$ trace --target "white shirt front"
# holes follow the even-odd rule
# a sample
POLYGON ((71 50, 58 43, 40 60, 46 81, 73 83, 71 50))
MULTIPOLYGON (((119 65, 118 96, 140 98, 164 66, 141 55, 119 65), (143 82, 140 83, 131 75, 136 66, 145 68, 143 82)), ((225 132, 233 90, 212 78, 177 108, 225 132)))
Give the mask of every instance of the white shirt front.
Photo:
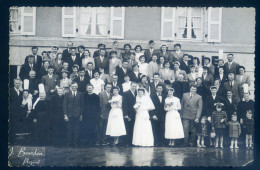
POLYGON ((75 60, 76 56, 72 56, 73 63, 75 60))
POLYGON ((99 79, 92 78, 90 81, 90 82, 94 87, 93 93, 97 94, 98 95, 102 90, 102 85, 104 85, 105 84, 103 80, 99 78, 99 79))
POLYGON ((130 90, 131 85, 131 81, 127 82, 126 82, 122 84, 123 92, 125 92, 129 90, 130 90))
POLYGON ((53 75, 48 74, 49 78, 52 79, 53 75))

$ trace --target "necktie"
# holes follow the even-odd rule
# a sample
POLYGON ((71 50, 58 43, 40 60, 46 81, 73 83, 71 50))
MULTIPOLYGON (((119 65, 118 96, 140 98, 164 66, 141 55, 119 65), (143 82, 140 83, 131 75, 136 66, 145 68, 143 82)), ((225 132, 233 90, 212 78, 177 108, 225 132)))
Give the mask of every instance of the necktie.
POLYGON ((233 85, 232 81, 230 84, 232 90, 233 85))
POLYGON ((229 70, 231 67, 231 63, 229 63, 229 70))
POLYGON ((17 94, 19 97, 19 91, 20 90, 16 89, 17 94))
POLYGON ((76 95, 75 91, 74 93, 73 91, 73 99, 75 99, 76 95))
POLYGON ((193 95, 190 95, 190 99, 191 99, 193 95))
POLYGON ((37 55, 33 58, 35 58, 35 64, 37 61, 37 55))
POLYGON ((90 78, 92 78, 92 72, 90 70, 89 73, 90 78))
POLYGON ((81 81, 82 83, 83 79, 81 76, 81 81))
POLYGON ((33 70, 33 64, 30 64, 31 70, 33 70))

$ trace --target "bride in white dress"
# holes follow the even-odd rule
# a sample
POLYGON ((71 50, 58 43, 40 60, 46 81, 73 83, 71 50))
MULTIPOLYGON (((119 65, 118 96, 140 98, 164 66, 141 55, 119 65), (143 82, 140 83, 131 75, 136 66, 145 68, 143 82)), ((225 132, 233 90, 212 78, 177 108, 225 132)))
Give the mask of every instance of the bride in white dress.
POLYGON ((112 137, 114 137, 114 143, 112 144, 117 145, 119 142, 119 136, 126 135, 126 131, 124 122, 123 118, 122 103, 122 96, 121 96, 118 94, 120 89, 118 88, 120 87, 113 87, 113 95, 114 95, 111 100, 107 101, 111 104, 111 109, 109 113, 108 122, 107 124, 106 135, 108 135, 112 137))
POLYGON ((150 120, 150 116, 148 112, 148 111, 152 110, 156 109, 155 108, 152 101, 149 96, 150 95, 145 95, 145 89, 143 88, 139 88, 138 90, 138 94, 136 98, 136 103, 134 106, 134 107, 136 110, 136 115, 133 133, 133 137, 132 144, 138 146, 154 146, 154 140, 151 122, 150 120))
POLYGON ((168 96, 165 100, 165 109, 167 113, 166 112, 165 123, 165 137, 166 139, 170 139, 169 146, 174 146, 174 139, 177 139, 184 138, 184 133, 182 124, 179 112, 177 111, 180 110, 181 110, 181 106, 179 98, 173 96, 174 90, 173 88, 169 88, 168 91, 168 96))

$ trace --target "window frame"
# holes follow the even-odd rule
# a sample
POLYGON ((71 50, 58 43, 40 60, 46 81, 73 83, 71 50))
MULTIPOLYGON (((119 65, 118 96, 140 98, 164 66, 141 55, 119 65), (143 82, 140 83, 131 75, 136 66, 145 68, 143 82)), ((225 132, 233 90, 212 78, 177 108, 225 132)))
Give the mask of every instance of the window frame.
MULTIPOLYGON (((178 38, 178 34, 176 37, 176 40, 181 41, 185 41, 198 42, 202 42, 203 40, 203 35, 204 31, 203 22, 205 20, 205 16, 203 15, 204 13, 204 8, 201 7, 201 22, 200 26, 201 32, 201 37, 199 38, 194 39, 190 36, 192 36, 192 29, 191 25, 192 15, 192 9, 194 8, 190 7, 187 7, 187 19, 188 17, 187 22, 187 38, 178 38)), ((177 34, 178 32, 179 26, 176 22, 176 28, 177 26, 176 30, 178 31, 174 32, 177 34)), ((176 11, 176 16, 174 17, 179 17, 179 16, 176 11)))
MULTIPOLYGON (((97 10, 98 7, 90 7, 91 9, 91 20, 90 24, 91 34, 86 34, 84 35, 80 34, 80 30, 78 29, 80 29, 81 25, 80 21, 81 13, 81 9, 79 9, 83 7, 79 7, 78 9, 77 7, 77 16, 76 16, 79 20, 77 23, 77 29, 79 30, 78 32, 78 37, 87 38, 106 38, 110 35, 108 34, 109 28, 109 19, 110 21, 109 17, 106 18, 107 22, 103 25, 106 25, 106 34, 104 35, 97 35, 96 32, 96 28, 98 24, 96 23, 97 17, 96 18, 97 10)), ((110 10, 110 8, 105 7, 103 8, 106 8, 106 12, 104 12, 108 15, 106 16, 109 16, 110 10)))
POLYGON ((17 22, 18 28, 17 27, 17 32, 10 32, 10 29, 9 31, 10 35, 20 35, 20 28, 21 24, 20 20, 21 20, 20 14, 21 12, 19 7, 10 7, 9 10, 10 14, 9 19, 9 27, 11 24, 11 22, 17 22), (11 10, 17 10, 17 20, 11 20, 11 10))

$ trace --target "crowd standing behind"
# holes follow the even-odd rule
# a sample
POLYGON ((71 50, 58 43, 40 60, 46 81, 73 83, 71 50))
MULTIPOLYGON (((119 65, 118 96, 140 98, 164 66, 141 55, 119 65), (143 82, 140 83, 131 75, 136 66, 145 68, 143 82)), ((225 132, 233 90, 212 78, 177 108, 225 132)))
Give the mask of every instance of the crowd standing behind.
POLYGON ((204 147, 208 146, 222 148, 230 143, 229 148, 238 148, 238 143, 243 142, 248 149, 253 148, 254 106, 254 101, 249 99, 250 78, 246 73, 246 68, 233 61, 235 54, 228 54, 226 64, 223 59, 219 59, 217 65, 213 65, 209 57, 204 57, 204 63, 198 58, 181 52, 181 44, 174 44, 174 52, 168 51, 168 46, 164 44, 160 47, 160 50, 154 49, 154 43, 152 39, 149 43, 149 49, 143 50, 141 45, 136 45, 133 53, 131 44, 123 44, 124 51, 118 49, 119 43, 114 40, 112 49, 108 51, 103 43, 98 44, 98 50, 92 55, 89 50, 82 45, 74 47, 72 42, 67 42, 67 49, 60 53, 58 45, 53 45, 50 53, 43 51, 42 56, 38 55, 38 47, 32 47, 32 54, 26 56, 25 61, 20 70, 19 78, 14 79, 14 88, 10 88, 10 142, 16 144, 23 140, 24 144, 47 145, 65 145, 69 146, 88 145, 95 145, 154 146, 191 146, 204 147))

